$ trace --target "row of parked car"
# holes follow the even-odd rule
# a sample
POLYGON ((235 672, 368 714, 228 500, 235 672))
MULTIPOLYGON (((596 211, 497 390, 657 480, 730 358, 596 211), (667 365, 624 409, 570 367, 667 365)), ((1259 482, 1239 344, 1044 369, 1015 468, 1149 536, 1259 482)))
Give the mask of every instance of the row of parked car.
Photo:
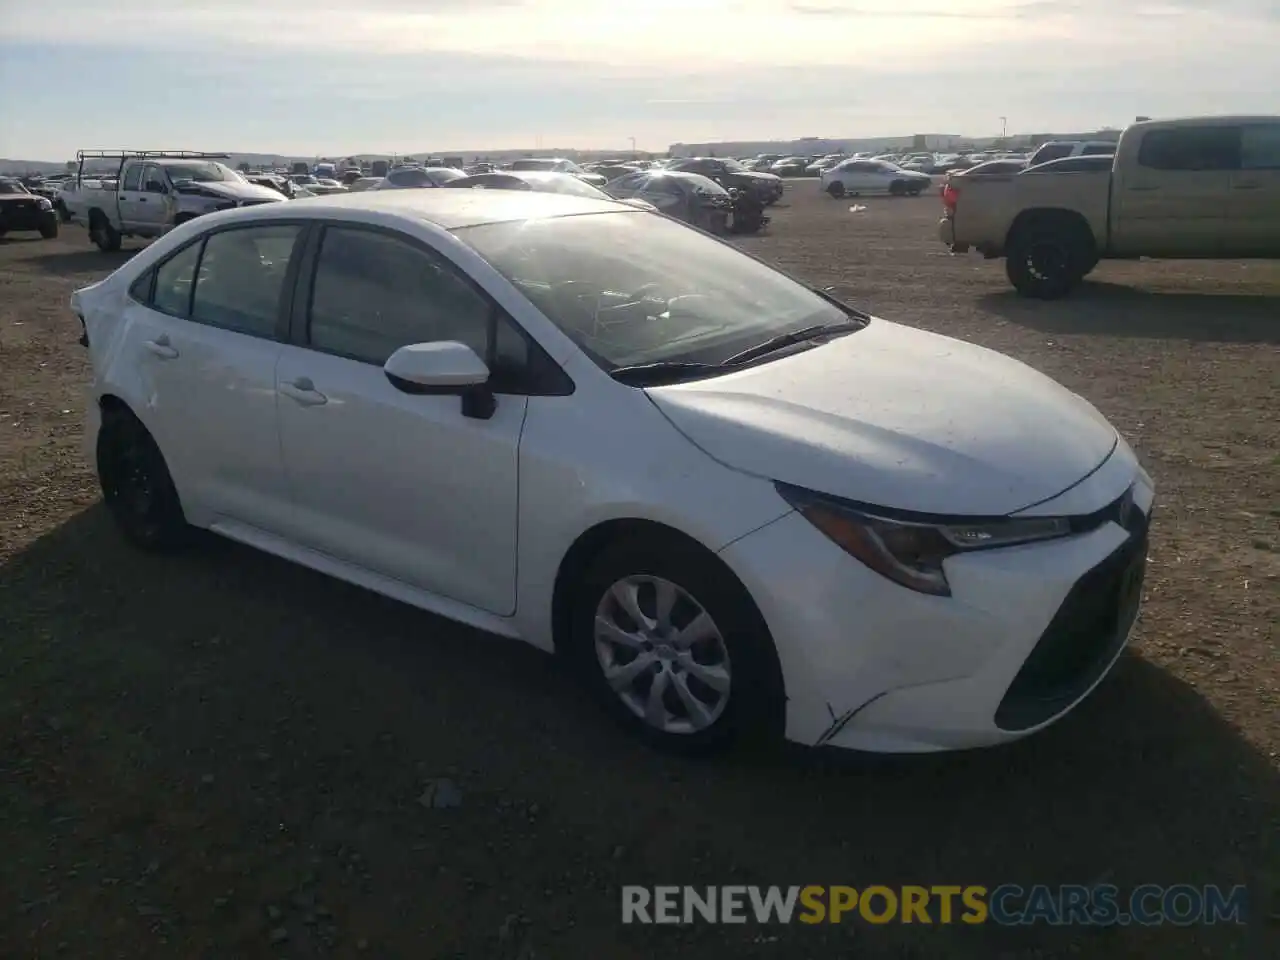
POLYGON ((501 168, 485 163, 465 168, 405 165, 390 169, 383 178, 362 176, 360 170, 336 171, 333 177, 277 171, 236 171, 225 163, 226 155, 186 151, 123 151, 111 152, 80 152, 80 174, 61 183, 52 200, 42 198, 56 232, 57 219, 86 226, 92 241, 103 251, 116 251, 126 237, 152 239, 195 217, 220 210, 352 192, 449 188, 529 190, 616 200, 679 219, 715 233, 756 233, 770 221, 763 210, 782 195, 781 179, 775 176, 735 169, 718 160, 701 167, 698 160, 683 160, 667 166, 643 161, 621 161, 589 169, 564 158, 523 158, 501 168), (84 176, 85 163, 101 164, 109 159, 118 165, 108 176, 84 176))

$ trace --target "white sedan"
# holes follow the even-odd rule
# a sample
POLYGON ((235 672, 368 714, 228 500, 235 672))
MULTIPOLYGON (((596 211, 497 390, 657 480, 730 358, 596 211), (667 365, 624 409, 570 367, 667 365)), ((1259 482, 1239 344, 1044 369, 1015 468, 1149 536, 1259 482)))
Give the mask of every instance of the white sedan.
POLYGON ((869 159, 848 159, 833 166, 822 172, 820 183, 821 189, 836 198, 871 194, 886 194, 900 196, 917 196, 932 183, 931 177, 923 172, 908 170, 888 161, 869 159))
POLYGON ((696 751, 723 745, 738 735, 782 732, 796 742, 886 751, 929 751, 1006 742, 1044 727, 1079 703, 1109 670, 1125 645, 1140 599, 1154 486, 1128 446, 1088 402, 1021 363, 986 349, 870 316, 825 296, 699 230, 613 202, 529 191, 403 189, 217 212, 173 229, 104 280, 72 295, 94 370, 86 436, 108 508, 126 536, 144 548, 170 548, 201 527, 475 627, 563 653, 616 717, 658 745, 696 751))

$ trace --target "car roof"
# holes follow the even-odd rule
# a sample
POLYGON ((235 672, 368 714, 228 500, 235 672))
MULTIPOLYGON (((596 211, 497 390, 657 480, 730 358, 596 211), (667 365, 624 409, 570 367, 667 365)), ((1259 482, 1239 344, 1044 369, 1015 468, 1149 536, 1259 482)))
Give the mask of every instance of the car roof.
POLYGON ((427 222, 445 230, 454 230, 481 224, 635 210, 631 206, 615 201, 548 192, 508 190, 439 190, 387 190, 341 194, 306 199, 305 203, 289 202, 284 206, 266 205, 245 208, 235 211, 238 219, 304 216, 308 218, 322 218, 334 214, 346 217, 360 210, 427 222))

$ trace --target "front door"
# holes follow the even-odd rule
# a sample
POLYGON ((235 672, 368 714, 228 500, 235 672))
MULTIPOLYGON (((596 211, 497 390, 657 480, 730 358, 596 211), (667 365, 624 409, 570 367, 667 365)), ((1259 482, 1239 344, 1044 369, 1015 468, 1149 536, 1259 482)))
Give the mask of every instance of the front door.
POLYGON ((1240 168, 1233 176, 1224 234, 1224 257, 1280 257, 1280 122, 1245 125, 1242 130, 1240 168))
POLYGON ((1111 251, 1123 255, 1162 257, 1216 257, 1222 255, 1230 185, 1239 160, 1239 127, 1226 126, 1180 126, 1148 130, 1143 134, 1135 162, 1122 164, 1113 178, 1111 216, 1111 251))
POLYGON ((149 164, 143 170, 141 190, 136 199, 134 230, 144 236, 157 236, 163 233, 169 222, 168 214, 171 189, 164 171, 159 165, 149 164))
POLYGON ((381 366, 402 345, 442 340, 461 341, 487 357, 493 306, 442 257, 402 235, 350 226, 329 225, 321 238, 306 316, 305 345, 286 347, 277 371, 282 452, 295 503, 291 537, 312 548, 421 589, 503 616, 515 609, 518 452, 527 403, 525 396, 501 395, 491 419, 465 417, 460 397, 406 394, 391 385, 381 366))

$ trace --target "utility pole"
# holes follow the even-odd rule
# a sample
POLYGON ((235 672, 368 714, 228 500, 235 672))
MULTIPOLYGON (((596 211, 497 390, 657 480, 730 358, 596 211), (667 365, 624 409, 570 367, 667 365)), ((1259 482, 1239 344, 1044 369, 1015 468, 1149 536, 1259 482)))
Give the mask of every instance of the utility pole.
POLYGON ((629 138, 631 145, 632 159, 635 160, 637 152, 636 143, 636 138, 633 136, 629 138))
POLYGON ((1007 139, 1007 117, 1002 116, 998 119, 1000 119, 1002 124, 1002 132, 1001 136, 1002 140, 1007 139))

